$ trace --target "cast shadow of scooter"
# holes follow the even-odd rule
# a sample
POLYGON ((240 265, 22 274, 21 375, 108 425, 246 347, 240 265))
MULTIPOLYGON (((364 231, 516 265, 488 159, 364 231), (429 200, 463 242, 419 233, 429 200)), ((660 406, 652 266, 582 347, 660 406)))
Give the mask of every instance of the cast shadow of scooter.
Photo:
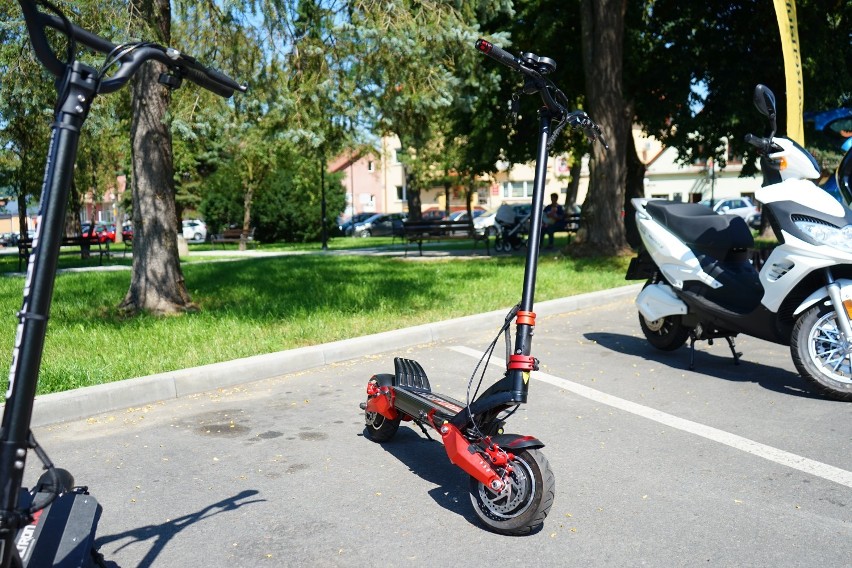
MULTIPOLYGON (((719 354, 705 350, 696 351, 694 372, 715 377, 733 382, 753 382, 770 391, 797 397, 815 399, 826 399, 811 389, 808 383, 797 374, 780 368, 749 361, 746 352, 738 365, 734 364, 733 358, 724 340, 716 340, 713 348, 718 349, 719 354)), ((613 351, 633 355, 678 369, 689 370, 689 346, 669 352, 657 350, 644 339, 615 333, 596 332, 583 334, 585 338, 613 351)))
MULTIPOLYGON (((242 501, 258 494, 258 490, 245 490, 234 496, 209 505, 196 512, 179 517, 158 525, 148 525, 112 535, 100 536, 95 540, 95 547, 101 549, 108 544, 118 541, 127 540, 123 545, 119 546, 117 550, 142 542, 151 541, 151 548, 137 566, 152 566, 169 541, 182 531, 198 522, 202 521, 218 514, 233 511, 243 506, 266 501, 262 499, 257 499, 242 501)), ((108 568, 121 568, 116 563, 105 559, 102 565, 108 568)))
POLYGON ((404 422, 392 440, 377 445, 408 467, 410 471, 427 482, 438 486, 427 492, 438 505, 464 518, 471 523, 478 526, 478 521, 473 511, 469 496, 468 483, 468 475, 451 463, 441 442, 436 440, 430 440, 421 436, 404 422))

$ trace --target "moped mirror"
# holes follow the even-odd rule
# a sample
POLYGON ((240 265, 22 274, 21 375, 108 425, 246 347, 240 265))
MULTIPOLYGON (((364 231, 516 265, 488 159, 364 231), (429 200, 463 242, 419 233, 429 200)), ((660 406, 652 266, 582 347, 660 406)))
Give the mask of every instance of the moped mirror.
POLYGON ((755 106, 760 113, 769 118, 773 136, 777 128, 776 121, 777 114, 775 97, 772 91, 764 85, 758 84, 755 88, 753 101, 755 106))

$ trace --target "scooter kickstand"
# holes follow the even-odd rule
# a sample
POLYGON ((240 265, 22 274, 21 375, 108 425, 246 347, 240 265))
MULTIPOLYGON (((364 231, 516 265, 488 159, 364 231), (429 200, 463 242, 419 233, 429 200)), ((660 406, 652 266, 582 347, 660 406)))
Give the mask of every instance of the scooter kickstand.
POLYGON ((695 366, 695 349, 696 337, 694 333, 690 333, 690 355, 689 370, 694 370, 695 366))
POLYGON ((429 440, 434 441, 434 440, 430 435, 428 431, 420 420, 414 420, 414 421, 429 440))
POLYGON ((727 341, 730 349, 734 358, 734 364, 739 366, 740 357, 744 354, 741 352, 737 352, 735 346, 735 342, 732 336, 724 336, 727 341))

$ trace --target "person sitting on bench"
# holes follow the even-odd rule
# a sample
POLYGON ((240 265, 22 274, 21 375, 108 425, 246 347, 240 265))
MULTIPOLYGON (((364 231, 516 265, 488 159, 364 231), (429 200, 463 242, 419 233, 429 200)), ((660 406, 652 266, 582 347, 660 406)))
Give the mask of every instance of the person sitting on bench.
POLYGON ((542 233, 548 235, 549 239, 548 248, 554 248, 554 233, 558 231, 562 231, 566 230, 567 224, 567 217, 564 208, 558 202, 558 193, 550 193, 551 203, 544 207, 544 214, 542 226, 542 233))

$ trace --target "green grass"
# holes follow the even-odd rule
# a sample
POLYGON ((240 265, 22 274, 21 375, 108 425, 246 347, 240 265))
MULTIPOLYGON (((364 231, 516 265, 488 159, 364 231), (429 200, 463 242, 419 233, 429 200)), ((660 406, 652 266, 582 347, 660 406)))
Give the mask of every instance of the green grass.
MULTIPOLYGON (((296 256, 185 263, 183 269, 191 296, 202 311, 178 317, 122 317, 116 308, 129 287, 130 271, 63 273, 57 279, 38 393, 48 393, 364 335, 508 307, 519 301, 524 267, 522 257, 484 257, 473 260, 406 261, 389 257, 303 255, 296 256)), ((538 275, 536 300, 540 301, 623 285, 627 258, 574 260, 543 254, 538 275)), ((9 276, 0 279, 0 365, 8 370, 17 320, 14 314, 20 309, 23 277, 9 276)), ((62 259, 63 267, 80 261, 62 259)))

